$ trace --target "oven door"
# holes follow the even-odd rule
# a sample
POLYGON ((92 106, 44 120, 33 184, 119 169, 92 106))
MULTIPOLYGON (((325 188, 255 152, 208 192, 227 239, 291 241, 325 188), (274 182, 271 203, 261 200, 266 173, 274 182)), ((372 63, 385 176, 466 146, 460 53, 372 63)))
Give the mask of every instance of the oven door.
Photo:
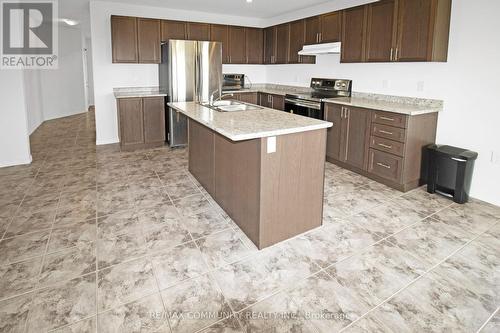
POLYGON ((297 99, 285 98, 285 111, 291 113, 313 118, 323 120, 323 111, 321 107, 321 103, 302 100, 297 99))

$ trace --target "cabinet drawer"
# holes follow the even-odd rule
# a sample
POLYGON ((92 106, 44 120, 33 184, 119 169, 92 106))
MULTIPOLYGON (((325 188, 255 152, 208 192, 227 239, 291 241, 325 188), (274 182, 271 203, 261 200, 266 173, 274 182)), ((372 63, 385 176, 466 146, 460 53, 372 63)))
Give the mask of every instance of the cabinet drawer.
POLYGON ((373 123, 372 125, 372 129, 371 133, 373 136, 380 137, 392 140, 401 142, 405 142, 405 129, 396 127, 373 123))
POLYGON ((372 116, 372 122, 375 123, 392 126, 403 128, 406 128, 407 119, 407 115, 398 114, 389 112, 377 111, 373 111, 372 116))
POLYGON ((379 150, 383 151, 403 157, 404 155, 404 145, 403 143, 387 139, 374 136, 371 136, 370 143, 370 147, 379 150))
POLYGON ((394 182, 400 183, 401 180, 402 166, 403 159, 400 157, 373 149, 370 149, 369 154, 369 164, 368 171, 373 174, 377 176, 381 177, 394 182))

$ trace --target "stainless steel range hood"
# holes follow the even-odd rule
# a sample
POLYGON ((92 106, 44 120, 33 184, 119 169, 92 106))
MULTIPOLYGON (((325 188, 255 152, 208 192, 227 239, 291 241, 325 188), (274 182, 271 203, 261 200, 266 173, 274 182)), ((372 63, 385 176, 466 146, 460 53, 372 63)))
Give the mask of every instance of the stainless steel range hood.
POLYGON ((340 53, 341 48, 341 44, 340 42, 337 42, 333 43, 318 44, 310 45, 305 45, 302 50, 297 53, 300 55, 310 55, 331 54, 336 54, 340 53))

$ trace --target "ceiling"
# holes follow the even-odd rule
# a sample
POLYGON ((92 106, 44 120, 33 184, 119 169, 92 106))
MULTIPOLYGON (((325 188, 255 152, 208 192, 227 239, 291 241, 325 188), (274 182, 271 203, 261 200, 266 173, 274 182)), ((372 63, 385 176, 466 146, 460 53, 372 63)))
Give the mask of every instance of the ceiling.
MULTIPOLYGON (((281 15, 290 12, 296 11, 318 5, 335 2, 347 2, 344 0, 332 0, 328 1, 322 0, 255 0, 251 3, 246 3, 246 0, 109 0, 107 1, 114 2, 131 4, 189 10, 193 10, 205 12, 218 13, 226 15, 250 17, 260 19, 266 19, 281 15)), ((86 34, 90 34, 89 3, 90 0, 65 0, 59 2, 59 17, 77 20, 82 23, 82 28, 86 34)))

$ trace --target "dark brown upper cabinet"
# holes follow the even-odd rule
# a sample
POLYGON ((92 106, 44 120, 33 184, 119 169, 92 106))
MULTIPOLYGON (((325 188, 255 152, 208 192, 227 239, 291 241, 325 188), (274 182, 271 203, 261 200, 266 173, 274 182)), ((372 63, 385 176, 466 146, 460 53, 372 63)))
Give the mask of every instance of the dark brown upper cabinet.
POLYGON ((310 17, 305 19, 305 44, 308 45, 315 44, 319 43, 319 35, 321 30, 321 26, 320 17, 318 16, 313 16, 315 17, 310 17))
POLYGON ((187 22, 187 39, 190 40, 209 41, 210 39, 210 24, 202 23, 187 22))
POLYGON ((338 12, 333 12, 326 14, 320 16, 320 27, 321 25, 319 40, 320 43, 326 43, 339 42, 341 39, 341 22, 342 16, 340 11, 336 11, 338 12))
POLYGON ((264 40, 263 29, 257 28, 245 28, 246 36, 246 64, 263 64, 263 54, 264 40))
POLYGON ((137 20, 139 60, 139 63, 161 63, 161 47, 160 49, 161 29, 160 20, 139 18, 137 20))
POLYGON ((222 43, 222 60, 224 64, 226 64, 230 63, 229 50, 229 27, 226 25, 216 25, 212 24, 210 29, 210 36, 212 41, 214 41, 222 43))
POLYGON ((137 18, 133 17, 115 16, 111 16, 112 47, 112 63, 138 63, 139 59, 137 40, 137 18))
POLYGON ((275 63, 280 64, 286 64, 288 60, 289 48, 289 24, 281 24, 276 27, 276 52, 275 63))
POLYGON ((288 63, 292 64, 299 63, 315 63, 315 56, 302 56, 297 54, 303 47, 305 43, 305 20, 299 20, 290 23, 289 26, 290 31, 289 36, 289 46, 288 63))
POLYGON ((451 0, 398 0, 398 21, 397 44, 395 54, 395 61, 405 62, 432 61, 447 61, 450 23, 451 9, 451 0))
POLYGON ((345 63, 354 62, 363 62, 365 53, 366 16, 367 10, 367 6, 360 6, 348 9, 343 11, 342 24, 342 35, 341 58, 341 62, 345 63))
POLYGON ((246 43, 246 33, 244 27, 230 26, 229 29, 229 46, 230 50, 229 55, 229 63, 234 64, 245 64, 247 60, 246 43))
POLYGON ((186 22, 166 20, 162 20, 161 25, 161 40, 166 42, 170 39, 177 39, 182 40, 186 39, 187 34, 186 29, 186 22))
POLYGON ((275 63, 276 53, 276 28, 274 25, 273 27, 269 27, 265 29, 264 30, 264 63, 267 64, 271 64, 275 63))
POLYGON ((387 62, 394 61, 396 44, 397 12, 396 0, 382 0, 368 5, 367 14, 366 50, 366 62, 387 62))
POLYGON ((339 42, 341 38, 341 20, 342 18, 340 10, 339 12, 333 12, 317 16, 312 17, 305 19, 305 45, 324 43, 339 42))

